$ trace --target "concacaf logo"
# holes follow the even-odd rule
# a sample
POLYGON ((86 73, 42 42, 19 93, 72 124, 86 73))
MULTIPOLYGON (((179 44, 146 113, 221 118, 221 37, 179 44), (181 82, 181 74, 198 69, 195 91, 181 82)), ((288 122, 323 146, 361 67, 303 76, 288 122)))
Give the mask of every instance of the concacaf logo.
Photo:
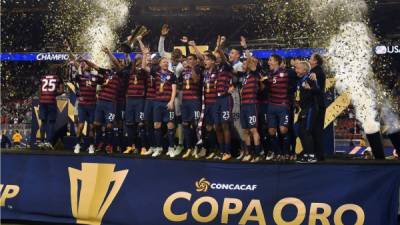
POLYGON ((204 177, 202 178, 198 181, 196 181, 195 185, 196 187, 196 191, 199 192, 207 192, 207 191, 209 188, 211 184, 209 181, 207 181, 204 177))

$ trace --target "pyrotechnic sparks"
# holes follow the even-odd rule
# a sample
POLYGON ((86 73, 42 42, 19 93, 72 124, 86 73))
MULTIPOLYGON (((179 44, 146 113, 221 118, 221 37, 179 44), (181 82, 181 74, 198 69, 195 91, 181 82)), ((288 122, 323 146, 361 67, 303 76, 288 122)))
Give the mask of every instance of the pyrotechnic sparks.
POLYGON ((103 46, 113 50, 118 40, 117 31, 126 23, 128 16, 130 4, 128 0, 110 0, 104 1, 100 0, 86 1, 80 1, 78 2, 66 0, 62 0, 49 8, 54 9, 54 16, 50 18, 47 25, 51 39, 57 39, 57 36, 66 36, 72 41, 74 46, 76 46, 75 51, 90 53, 94 61, 101 66, 105 67, 109 67, 109 61, 106 55, 101 50, 103 46))

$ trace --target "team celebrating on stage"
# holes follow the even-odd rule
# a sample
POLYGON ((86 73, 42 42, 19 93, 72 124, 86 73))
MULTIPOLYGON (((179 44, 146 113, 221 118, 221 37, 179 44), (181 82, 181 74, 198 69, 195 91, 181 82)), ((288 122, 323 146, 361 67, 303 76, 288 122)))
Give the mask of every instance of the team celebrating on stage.
MULTIPOLYGON (((322 69, 322 57, 314 53, 308 62, 292 58, 290 67, 286 67, 284 60, 280 55, 270 55, 266 68, 248 49, 245 38, 241 36, 240 47, 233 48, 226 54, 226 38, 218 35, 215 50, 202 52, 195 42, 185 36, 180 40, 185 47, 186 54, 176 47, 170 54, 164 50, 164 41, 169 32, 169 25, 163 25, 157 53, 151 54, 151 50, 143 43, 143 35, 130 36, 129 39, 139 44, 141 52, 131 59, 127 53, 124 60, 117 59, 109 49, 104 46, 103 51, 110 59, 113 68, 100 68, 90 58, 76 57, 71 53, 69 62, 66 68, 69 82, 73 82, 77 98, 78 124, 76 130, 77 142, 74 148, 75 154, 87 150, 90 154, 104 150, 109 154, 116 152, 156 157, 163 155, 170 157, 223 160, 237 159, 246 162, 258 162, 264 160, 284 161, 289 160, 296 160, 301 163, 312 163, 323 159, 323 125, 325 110, 324 94, 325 84, 325 75, 322 69), (303 150, 301 155, 295 155, 296 137, 300 138, 303 150), (232 111, 235 105, 239 107, 239 123, 234 123, 234 115, 232 111), (295 121, 299 128, 295 130, 295 121)), ((42 123, 41 130, 42 141, 41 146, 50 147, 56 119, 56 96, 64 92, 61 77, 52 70, 41 78, 39 117, 42 123)), ((71 51, 67 41, 65 46, 71 51)))

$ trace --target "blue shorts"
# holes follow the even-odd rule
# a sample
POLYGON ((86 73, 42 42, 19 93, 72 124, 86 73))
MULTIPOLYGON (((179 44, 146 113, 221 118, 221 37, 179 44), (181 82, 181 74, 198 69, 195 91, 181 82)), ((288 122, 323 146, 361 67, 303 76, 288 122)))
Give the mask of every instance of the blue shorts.
POLYGON ((122 103, 117 103, 116 106, 116 112, 115 121, 123 121, 124 119, 125 105, 122 103))
POLYGON ((155 122, 174 122, 175 117, 175 113, 174 110, 168 110, 167 107, 168 102, 166 102, 154 101, 153 120, 155 122))
POLYGON ((82 123, 87 122, 88 124, 92 124, 94 122, 96 105, 84 105, 78 104, 78 123, 82 123))
POLYGON ((183 100, 182 103, 181 108, 182 122, 191 122, 199 119, 200 117, 200 112, 201 106, 200 101, 196 100, 183 100))
POLYGON ((154 102, 155 102, 154 100, 150 100, 146 99, 145 101, 144 110, 144 120, 147 121, 153 121, 154 107, 154 102))
POLYGON ((226 122, 229 122, 231 119, 232 105, 233 107, 233 100, 231 96, 229 95, 225 96, 223 96, 217 97, 216 104, 215 103, 216 111, 216 118, 214 118, 215 123, 218 124, 226 122))
POLYGON ((215 123, 214 117, 215 119, 217 116, 216 109, 216 105, 214 104, 207 104, 205 105, 204 116, 204 123, 207 125, 214 125, 215 123))
POLYGON ((241 127, 244 129, 257 128, 258 126, 258 108, 257 104, 242 104, 240 110, 240 119, 241 127))
POLYGON ((40 103, 39 108, 39 119, 43 121, 46 121, 55 122, 57 118, 57 106, 56 104, 46 103, 40 103))
POLYGON ((109 101, 99 100, 98 100, 96 105, 95 116, 95 122, 102 124, 106 122, 106 123, 110 123, 114 122, 115 118, 115 115, 116 107, 114 103, 109 101))
POLYGON ((130 125, 135 123, 139 123, 144 121, 144 100, 145 99, 141 98, 128 97, 126 101, 125 116, 125 120, 126 124, 130 125))
POLYGON ((289 107, 287 106, 278 106, 270 104, 268 108, 268 116, 267 114, 268 126, 270 128, 277 128, 279 124, 279 126, 288 127, 289 123, 289 107))
POLYGON ((266 103, 261 103, 258 105, 258 109, 259 121, 261 126, 266 125, 268 120, 266 119, 268 119, 267 114, 268 116, 268 104, 266 103))

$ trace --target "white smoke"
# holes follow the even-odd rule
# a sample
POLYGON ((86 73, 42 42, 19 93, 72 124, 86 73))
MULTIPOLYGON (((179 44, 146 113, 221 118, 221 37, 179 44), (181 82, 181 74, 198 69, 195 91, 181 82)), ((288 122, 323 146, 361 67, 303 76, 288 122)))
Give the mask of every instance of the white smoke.
MULTIPOLYGON (((340 20, 339 32, 331 37, 327 48, 329 57, 328 64, 336 78, 336 82, 335 86, 339 93, 348 92, 355 108, 356 117, 361 123, 366 133, 370 134, 379 132, 380 125, 377 120, 376 95, 369 81, 374 80, 372 68, 371 69, 373 43, 374 37, 367 24, 363 22, 368 8, 365 0, 309 0, 309 4, 314 21, 326 24, 326 17, 334 12, 338 14, 336 19, 340 20)), ((332 21, 333 24, 339 21, 332 21)))
POLYGON ((101 0, 93 0, 92 3, 100 11, 94 20, 90 24, 83 33, 80 38, 82 43, 85 43, 87 51, 90 53, 93 59, 99 66, 106 67, 110 67, 110 62, 108 58, 101 50, 103 46, 107 47, 111 50, 115 48, 118 37, 116 33, 117 29, 125 24, 128 16, 129 10, 129 4, 127 0, 109 0, 105 1, 101 0))
POLYGON ((373 51, 372 51, 373 43, 370 30, 366 24, 362 22, 348 22, 341 25, 339 33, 331 38, 328 48, 329 59, 328 62, 336 79, 336 87, 340 94, 346 90, 350 93, 351 99, 355 109, 357 119, 361 122, 364 129, 367 134, 378 132, 380 128, 380 124, 377 120, 376 95, 369 82, 374 79, 371 64, 373 51))
POLYGON ((399 115, 395 113, 388 99, 385 99, 382 105, 381 112, 381 117, 384 123, 385 127, 385 133, 389 135, 397 132, 400 131, 400 126, 399 115))

